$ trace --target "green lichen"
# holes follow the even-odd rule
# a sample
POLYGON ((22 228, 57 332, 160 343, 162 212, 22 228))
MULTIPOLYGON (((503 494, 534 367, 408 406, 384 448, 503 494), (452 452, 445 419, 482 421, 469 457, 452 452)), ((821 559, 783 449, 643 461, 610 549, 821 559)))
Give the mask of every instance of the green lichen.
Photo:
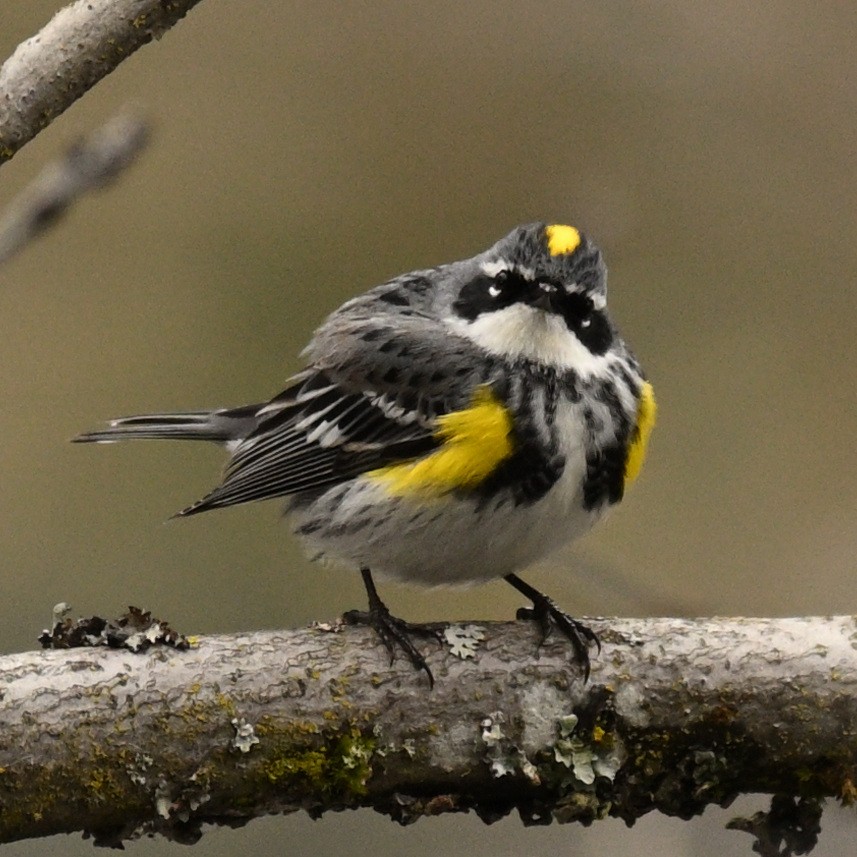
MULTIPOLYGON (((0 821, 0 841, 9 841, 21 836, 75 829, 82 818, 97 829, 112 829, 122 818, 152 819, 161 782, 163 811, 180 822, 192 817, 200 807, 228 804, 229 811, 245 809, 249 814, 273 783, 280 796, 291 804, 310 806, 335 803, 356 807, 367 792, 377 740, 369 729, 343 711, 335 722, 290 721, 262 718, 254 726, 259 742, 250 753, 237 756, 225 736, 222 748, 214 747, 206 760, 195 768, 188 765, 183 749, 193 744, 196 736, 210 740, 213 729, 231 724, 227 717, 236 703, 221 693, 208 698, 201 692, 189 702, 154 717, 154 727, 164 738, 156 771, 148 760, 141 765, 139 753, 124 746, 126 728, 115 729, 99 746, 93 746, 88 723, 64 737, 52 767, 7 769, 0 774, 4 798, 0 821)), ((116 719, 127 726, 134 717, 127 711, 116 719)))
MULTIPOLYGON (((8 770, 3 785, 6 800, 0 814, 0 841, 11 841, 23 834, 32 836, 41 824, 46 824, 45 833, 57 832, 56 822, 58 818, 66 821, 68 826, 61 829, 74 830, 78 815, 108 817, 114 814, 117 806, 123 806, 127 812, 141 813, 144 808, 137 795, 130 793, 129 786, 132 781, 125 771, 133 755, 125 748, 91 747, 86 754, 78 756, 72 764, 62 763, 47 767, 22 767, 14 772, 8 770)), ((79 744, 75 751, 81 753, 79 744)))
POLYGON ((286 726, 264 714, 256 724, 255 729, 257 735, 284 740, 292 741, 319 734, 319 728, 313 721, 291 720, 286 726))
POLYGON ((235 718, 238 714, 235 702, 230 697, 223 693, 218 693, 215 698, 218 705, 230 718, 235 718))
POLYGON ((280 742, 262 765, 262 773, 270 782, 286 788, 329 798, 354 799, 366 794, 366 784, 372 773, 371 760, 376 747, 376 739, 364 736, 358 729, 353 727, 346 732, 328 737, 319 745, 308 747, 299 742, 284 740, 280 742))

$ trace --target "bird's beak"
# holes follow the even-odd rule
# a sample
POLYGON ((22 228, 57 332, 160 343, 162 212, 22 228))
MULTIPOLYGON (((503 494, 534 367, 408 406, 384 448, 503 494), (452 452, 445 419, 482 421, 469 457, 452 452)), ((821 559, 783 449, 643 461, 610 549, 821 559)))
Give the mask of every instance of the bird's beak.
POLYGON ((551 283, 543 282, 536 282, 533 286, 532 295, 530 301, 531 305, 546 312, 551 312, 555 310, 555 299, 557 295, 557 287, 551 283))

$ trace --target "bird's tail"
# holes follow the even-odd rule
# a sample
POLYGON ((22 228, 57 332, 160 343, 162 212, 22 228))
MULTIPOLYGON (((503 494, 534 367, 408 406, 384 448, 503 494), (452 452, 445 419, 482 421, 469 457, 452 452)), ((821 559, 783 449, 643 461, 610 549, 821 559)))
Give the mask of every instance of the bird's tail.
POLYGON ((246 437, 255 426, 260 405, 252 405, 239 408, 183 413, 145 415, 124 417, 111 420, 106 428, 81 434, 74 438, 72 442, 87 443, 106 443, 129 439, 202 440, 225 443, 246 437))

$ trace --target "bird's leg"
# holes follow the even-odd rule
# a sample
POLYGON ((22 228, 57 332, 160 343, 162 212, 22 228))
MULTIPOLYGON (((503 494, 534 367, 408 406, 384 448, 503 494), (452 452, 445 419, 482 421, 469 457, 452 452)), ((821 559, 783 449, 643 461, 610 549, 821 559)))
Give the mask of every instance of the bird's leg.
POLYGON ((504 579, 517 590, 533 602, 533 608, 521 608, 517 611, 516 618, 521 619, 536 620, 541 628, 543 644, 554 628, 558 628, 572 643, 576 660, 584 670, 584 681, 588 681, 590 670, 589 648, 594 645, 600 650, 600 641, 592 630, 557 607, 553 600, 531 586, 514 574, 508 574, 504 579))
POLYGON ((439 640, 438 630, 430 626, 412 624, 393 616, 378 594, 370 570, 363 568, 361 574, 368 598, 369 611, 347 611, 342 618, 349 624, 358 624, 367 625, 373 628, 390 654, 391 664, 394 660, 397 646, 406 654, 415 668, 424 671, 432 688, 434 684, 434 677, 424 657, 414 645, 410 638, 412 634, 431 636, 439 640))

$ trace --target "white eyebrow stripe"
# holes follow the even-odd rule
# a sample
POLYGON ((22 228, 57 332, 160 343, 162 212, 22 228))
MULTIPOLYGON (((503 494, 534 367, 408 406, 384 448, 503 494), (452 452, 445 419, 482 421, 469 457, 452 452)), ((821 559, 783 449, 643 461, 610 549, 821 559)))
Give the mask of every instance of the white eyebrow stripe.
POLYGON ((513 266, 506 260, 502 258, 494 261, 486 262, 481 263, 481 269, 488 277, 494 277, 502 271, 508 270, 513 266))
POLYGON ((480 266, 483 273, 490 277, 494 277, 498 274, 505 271, 514 272, 518 274, 525 279, 531 281, 535 280, 535 269, 522 267, 514 264, 503 258, 492 261, 482 262, 480 266))
POLYGON ((591 302, 595 310, 604 310, 607 304, 606 295, 599 293, 594 293, 587 289, 582 287, 575 283, 566 290, 567 294, 578 294, 588 298, 591 302))

